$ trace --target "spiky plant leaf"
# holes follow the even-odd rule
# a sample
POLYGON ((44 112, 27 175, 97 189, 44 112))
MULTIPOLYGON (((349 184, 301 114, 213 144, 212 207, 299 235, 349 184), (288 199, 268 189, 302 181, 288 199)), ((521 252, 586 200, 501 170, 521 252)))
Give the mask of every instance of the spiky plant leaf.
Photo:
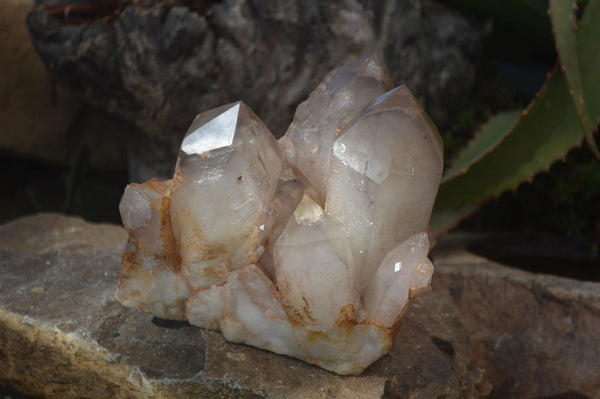
POLYGON ((463 220, 479 209, 479 207, 474 205, 467 205, 459 209, 455 209, 449 208, 439 211, 433 213, 430 220, 430 223, 434 230, 437 236, 444 234, 449 230, 454 228, 463 220))
POLYGON ((600 1, 589 1, 584 10, 584 15, 580 22, 579 29, 577 37, 578 41, 579 57, 578 56, 582 83, 587 110, 593 124, 596 128, 600 120, 600 1))
MULTIPOLYGON (((475 139, 471 144, 487 149, 484 154, 477 154, 476 148, 466 149, 443 180, 436 201, 432 222, 438 231, 451 227, 486 200, 497 196, 507 190, 516 189, 522 182, 530 180, 540 171, 547 170, 553 162, 562 158, 586 137, 586 130, 580 121, 581 109, 576 109, 574 101, 578 88, 570 86, 565 72, 558 68, 549 77, 544 87, 520 118, 508 132, 494 131, 493 120, 482 132, 497 138, 492 148, 481 144, 485 139, 475 139)), ((578 31, 565 18, 566 12, 560 17, 555 9, 555 30, 557 35, 566 32, 569 37, 560 39, 562 44, 557 44, 557 48, 572 45, 576 50, 580 84, 589 123, 594 128, 600 120, 600 25, 600 1, 588 1, 578 31), (576 43, 572 38, 576 31, 576 43)), ((565 70, 573 68, 573 50, 562 50, 565 70)), ((495 140, 488 138, 488 144, 495 140)), ((569 74, 577 73, 570 70, 569 74)))
POLYGON ((489 153, 510 133, 512 128, 519 118, 522 112, 521 110, 515 110, 500 113, 494 116, 484 125, 482 129, 464 149, 459 153, 449 169, 446 170, 441 183, 445 183, 467 172, 471 165, 477 162, 489 153))
MULTIPOLYGON (((580 122, 585 132, 586 140, 591 150, 598 159, 600 159, 600 152, 597 147, 594 140, 593 133, 596 124, 589 113, 584 92, 582 77, 579 62, 579 56, 577 42, 577 4, 576 0, 550 0, 550 11, 549 13, 555 37, 555 41, 561 67, 565 75, 569 88, 569 92, 572 98, 580 122)), ((593 54, 585 54, 593 59, 598 57, 593 54)), ((594 3, 598 4, 597 0, 589 6, 595 9, 594 3)), ((589 16, 585 18, 589 21, 589 16)))
POLYGON ((565 156, 568 151, 579 144, 583 138, 584 134, 568 90, 565 77, 561 70, 555 70, 540 93, 509 132, 499 131, 495 133, 504 137, 494 148, 471 165, 466 172, 441 184, 434 209, 435 214, 451 209, 460 209, 466 206, 480 204, 484 201, 499 195, 506 190, 515 189, 523 182, 532 179, 535 174, 548 169, 553 162, 565 156))

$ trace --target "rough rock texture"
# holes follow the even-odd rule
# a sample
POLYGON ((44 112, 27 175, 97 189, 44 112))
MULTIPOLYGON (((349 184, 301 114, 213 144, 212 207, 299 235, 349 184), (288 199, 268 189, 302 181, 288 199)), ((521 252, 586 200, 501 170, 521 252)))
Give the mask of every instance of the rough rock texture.
MULTIPOLYGON (((490 398, 600 398, 600 283, 581 281, 540 274, 538 275, 504 267, 477 256, 466 250, 467 245, 481 245, 482 237, 452 235, 441 239, 432 255, 436 268, 433 291, 439 294, 445 293, 460 310, 461 317, 471 334, 471 345, 478 365, 486 370, 486 376, 494 386, 490 398)), ((484 243, 491 243, 489 238, 484 243)))
POLYGON ((472 364, 471 347, 475 363, 486 368, 485 375, 494 385, 490 398, 600 398, 600 311, 600 284, 526 273, 491 263, 464 250, 465 237, 452 235, 440 241, 433 255, 437 267, 433 293, 415 300, 392 352, 374 364, 360 377, 339 377, 296 360, 241 345, 229 344, 217 333, 155 319, 145 313, 121 307, 113 298, 121 248, 126 239, 126 232, 117 226, 88 224, 79 219, 52 214, 44 214, 25 218, 0 226, 0 383, 25 392, 45 397, 138 398, 156 397, 289 398, 342 398, 469 397, 476 387, 485 390, 486 384, 477 384, 482 375, 472 364))
POLYGON ((126 232, 118 226, 89 224, 79 219, 53 214, 42 214, 28 217, 0 226, 0 365, 0 382, 24 392, 47 397, 136 398, 261 398, 382 398, 416 397, 423 398, 448 398, 477 397, 486 391, 482 370, 472 366, 468 334, 449 301, 434 293, 415 300, 390 354, 377 361, 359 377, 340 377, 297 360, 242 345, 229 344, 217 333, 191 327, 185 323, 160 320, 140 311, 125 308, 113 299, 122 247, 126 239, 126 232))
POLYGON ((0 136, 0 151, 20 157, 37 159, 62 164, 69 164, 76 153, 83 145, 94 149, 90 158, 91 165, 102 168, 126 167, 125 146, 117 139, 124 129, 112 118, 108 118, 101 111, 91 110, 72 93, 58 85, 40 60, 31 42, 26 26, 23 22, 31 8, 31 2, 24 0, 0 0, 0 31, 4 37, 0 44, 0 125, 2 129, 0 136))
POLYGON ((27 21, 36 48, 53 75, 84 97, 90 103, 132 122, 153 140, 131 138, 134 155, 131 173, 136 181, 167 175, 172 168, 171 156, 156 163, 157 148, 168 149, 174 154, 183 131, 198 112, 232 101, 243 100, 259 115, 278 137, 283 134, 296 106, 329 70, 346 60, 375 51, 383 54, 393 81, 397 84, 404 83, 414 92, 437 123, 444 123, 474 82, 476 65, 487 30, 487 24, 470 22, 430 1, 408 0, 373 2, 355 0, 339 1, 277 1, 222 0, 197 3, 203 6, 194 11, 180 5, 166 7, 150 2, 136 2, 123 7, 119 15, 111 19, 98 19, 94 24, 72 24, 46 14, 42 5, 29 14, 27 21))

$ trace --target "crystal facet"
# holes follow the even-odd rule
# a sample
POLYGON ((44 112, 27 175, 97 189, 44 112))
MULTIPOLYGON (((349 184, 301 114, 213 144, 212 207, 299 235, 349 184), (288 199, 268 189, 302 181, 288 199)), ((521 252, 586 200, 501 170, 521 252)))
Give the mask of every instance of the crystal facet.
POLYGON ((278 143, 261 121, 245 104, 238 102, 205 112, 196 117, 184 138, 172 180, 128 185, 120 205, 123 222, 129 233, 129 241, 124 251, 117 297, 124 305, 140 308, 163 318, 186 320, 195 326, 222 331, 227 340, 246 344, 299 358, 340 374, 356 374, 390 350, 395 334, 412 298, 429 290, 433 267, 427 256, 431 245, 427 226, 442 171, 442 143, 436 128, 405 86, 391 90, 387 77, 374 56, 368 56, 332 71, 304 103, 300 104, 288 132, 278 143))
POLYGON ((178 160, 172 189, 170 210, 174 232, 180 248, 182 272, 194 291, 223 283, 228 277, 229 272, 257 262, 264 249, 262 245, 274 221, 276 203, 272 202, 283 163, 282 155, 276 140, 264 125, 245 104, 238 102, 199 115, 185 136, 178 160), (203 204, 196 207, 190 204, 203 204))
POLYGON ((391 82, 374 56, 368 56, 352 62, 330 72, 311 94, 307 100, 298 106, 294 119, 284 136, 280 141, 288 162, 301 172, 321 196, 325 194, 327 183, 331 146, 338 134, 342 124, 359 112, 372 100, 392 88, 391 82))

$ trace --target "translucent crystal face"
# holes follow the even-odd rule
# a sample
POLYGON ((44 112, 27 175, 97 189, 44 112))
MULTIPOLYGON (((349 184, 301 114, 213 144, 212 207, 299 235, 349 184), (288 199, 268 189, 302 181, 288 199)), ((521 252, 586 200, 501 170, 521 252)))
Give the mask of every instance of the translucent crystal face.
POLYGON ((224 282, 230 272, 256 262, 262 253, 264 240, 270 231, 277 211, 276 206, 272 201, 283 163, 282 154, 274 137, 262 123, 245 104, 239 102, 218 108, 198 116, 185 136, 179 156, 172 189, 170 211, 175 235, 180 245, 183 272, 194 291, 224 282), (203 204, 198 207, 191 204, 203 204))
POLYGON ((173 180, 128 185, 119 208, 130 238, 123 255, 117 298, 124 304, 142 309, 160 317, 187 320, 193 325, 222 331, 226 339, 293 356, 340 374, 357 374, 389 350, 401 320, 412 298, 429 290, 433 267, 427 257, 429 246, 427 225, 440 179, 442 167, 442 146, 437 130, 406 87, 389 90, 387 77, 375 58, 370 55, 332 71, 300 107, 287 133, 278 143, 257 116, 242 102, 230 104, 199 114, 183 139, 173 180))
POLYGON ((443 163, 440 138, 436 129, 407 88, 401 86, 376 99, 354 120, 346 125, 333 145, 330 164, 326 206, 327 213, 348 227, 352 248, 361 270, 361 282, 363 289, 387 253, 399 243, 411 236, 424 230, 428 222, 439 183, 443 163), (389 223, 400 219, 403 223, 389 223))
POLYGON ((240 102, 226 105, 199 115, 196 117, 185 136, 181 145, 181 152, 187 156, 200 155, 205 154, 217 149, 230 147, 234 141, 241 104, 240 102))
POLYGON ((185 320, 184 305, 190 294, 189 286, 180 272, 181 261, 172 229, 169 214, 169 194, 172 181, 159 181, 153 180, 142 184, 128 184, 121 201, 120 209, 124 224, 129 233, 129 240, 122 256, 121 275, 118 290, 119 300, 126 306, 136 307, 165 318, 185 320))
POLYGON ((287 161, 303 174, 318 194, 317 200, 322 205, 326 192, 330 155, 332 143, 339 134, 341 125, 360 111, 372 100, 392 88, 390 81, 375 57, 369 56, 355 61, 341 67, 329 73, 321 84, 312 92, 307 100, 298 106, 293 122, 280 142, 285 153, 287 161))
POLYGON ((321 207, 306 195, 299 205, 276 243, 274 256, 275 260, 276 281, 280 296, 291 322, 307 326, 322 328, 330 328, 340 316, 340 310, 348 305, 355 309, 359 308, 359 299, 356 291, 355 272, 352 267, 353 261, 349 242, 342 225, 326 217, 321 207), (302 269, 295 266, 299 264, 303 264, 302 269))

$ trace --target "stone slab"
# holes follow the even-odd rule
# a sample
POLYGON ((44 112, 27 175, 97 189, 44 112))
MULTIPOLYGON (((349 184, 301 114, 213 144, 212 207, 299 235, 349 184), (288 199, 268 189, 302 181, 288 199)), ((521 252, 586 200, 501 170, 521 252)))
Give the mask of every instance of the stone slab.
POLYGON ((483 378, 483 369, 474 366, 468 332, 459 318, 451 299, 435 293, 417 299, 413 304, 390 353, 375 363, 359 376, 341 377, 297 360, 246 346, 227 343, 219 333, 192 327, 186 323, 161 320, 143 312, 121 306, 114 298, 122 247, 127 235, 121 227, 104 224, 91 224, 77 218, 53 214, 41 214, 23 218, 0 226, 0 362, 0 383, 28 394, 44 397, 79 398, 265 398, 455 398, 483 396, 489 389, 483 378))
MULTIPOLYGON (((508 247, 499 236, 452 234, 441 239, 432 255, 436 270, 433 285, 434 292, 439 295, 445 294, 457 306, 462 320, 469 330, 472 348, 477 364, 486 370, 486 376, 494 387, 489 398, 600 398, 600 283, 526 272, 501 265, 476 255, 472 251, 475 247, 488 246, 495 242, 508 252, 508 247)), ((594 272, 598 273, 600 263, 594 272)), ((578 260, 573 260, 574 268, 578 260)))

